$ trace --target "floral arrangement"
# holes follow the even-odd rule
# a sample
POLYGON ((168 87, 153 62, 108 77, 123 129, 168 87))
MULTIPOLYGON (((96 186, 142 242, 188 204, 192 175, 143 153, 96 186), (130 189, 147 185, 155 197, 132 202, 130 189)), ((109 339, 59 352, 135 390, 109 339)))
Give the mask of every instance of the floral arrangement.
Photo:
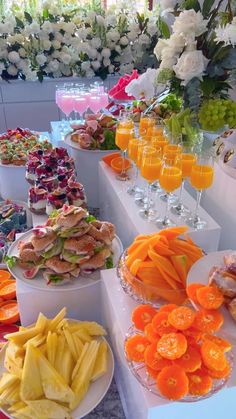
POLYGON ((158 30, 157 23, 157 13, 147 16, 120 11, 114 14, 110 11, 99 13, 90 9, 69 9, 63 12, 48 2, 44 6, 43 10, 32 16, 29 12, 16 9, 13 14, 9 14, 0 21, 0 76, 4 79, 19 77, 23 79, 34 80, 38 78, 41 82, 45 76, 52 77, 59 77, 76 75, 89 77, 100 76, 103 80, 109 74, 118 73, 123 74, 132 72, 134 67, 140 70, 158 64, 153 51, 157 41, 158 30))
POLYGON ((236 22, 233 16, 231 1, 229 0, 225 2, 221 0, 214 6, 214 0, 204 0, 201 4, 196 0, 192 0, 179 3, 175 0, 162 0, 165 18, 172 31, 166 31, 166 39, 159 39, 155 48, 155 53, 160 63, 158 78, 158 82, 169 84, 170 90, 181 95, 184 99, 184 107, 197 112, 202 102, 208 99, 217 97, 223 99, 228 97, 232 72, 236 65, 236 50, 234 47, 236 43, 236 22))
POLYGON ((115 136, 117 121, 113 116, 102 114, 88 114, 85 118, 85 122, 82 124, 74 124, 70 127, 72 127, 73 131, 70 135, 71 140, 77 143, 81 149, 95 150, 108 150, 117 149, 115 142, 115 136))

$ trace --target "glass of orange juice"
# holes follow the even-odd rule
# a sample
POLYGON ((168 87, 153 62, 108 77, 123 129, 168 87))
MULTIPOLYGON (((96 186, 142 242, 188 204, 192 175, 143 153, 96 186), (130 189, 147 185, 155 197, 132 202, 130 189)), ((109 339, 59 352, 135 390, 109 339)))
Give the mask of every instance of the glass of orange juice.
POLYGON ((160 175, 160 185, 165 192, 166 190, 167 198, 166 210, 164 218, 160 218, 156 220, 157 225, 159 228, 163 228, 175 225, 175 223, 170 219, 171 199, 171 193, 177 189, 181 186, 182 178, 182 172, 181 168, 177 165, 170 164, 169 160, 167 158, 163 158, 163 164, 160 175))
POLYGON ((148 129, 154 126, 155 124, 155 118, 149 115, 142 114, 140 119, 139 128, 139 135, 141 136, 145 136, 147 133, 148 129))
POLYGON ((116 130, 115 142, 118 147, 122 152, 122 168, 120 174, 116 177, 118 180, 125 181, 129 179, 125 169, 125 162, 126 152, 128 148, 129 140, 134 137, 134 130, 129 128, 125 128, 122 126, 118 125, 117 129, 116 130))
MULTIPOLYGON (((138 173, 141 171, 141 167, 143 151, 145 146, 148 146, 148 142, 142 138, 139 140, 137 152, 136 167, 137 165, 138 173)), ((136 205, 143 207, 144 205, 146 201, 144 188, 137 187, 139 188, 135 194, 135 201, 136 205)))
POLYGON ((177 156, 178 162, 182 170, 182 180, 179 197, 178 203, 172 207, 172 212, 177 215, 181 217, 184 217, 188 215, 190 211, 189 208, 184 205, 182 195, 183 197, 183 192, 185 181, 190 178, 193 166, 196 164, 197 158, 196 154, 194 152, 193 147, 188 147, 190 148, 183 148, 183 152, 177 156))
POLYGON ((132 184, 128 187, 127 191, 130 195, 134 195, 135 193, 139 191, 138 185, 137 184, 138 174, 139 170, 137 164, 136 165, 138 154, 138 148, 140 141, 138 138, 132 138, 129 140, 128 147, 128 154, 129 158, 133 161, 135 167, 135 171, 134 178, 132 184))
POLYGON ((160 175, 161 167, 162 163, 161 156, 157 152, 155 148, 149 146, 145 146, 143 150, 141 166, 141 176, 147 181, 146 202, 144 208, 139 211, 140 217, 148 219, 151 215, 153 218, 154 212, 151 208, 151 184, 155 181, 159 179, 160 175))
MULTIPOLYGON (((182 149, 182 145, 178 144, 177 145, 171 144, 166 144, 168 145, 164 146, 163 153, 163 158, 166 164, 171 165, 169 166, 174 165, 177 157, 181 153, 182 149)), ((173 193, 171 191, 169 198, 172 203, 174 203, 178 201, 178 197, 173 193)), ((164 201, 166 202, 168 198, 168 197, 167 193, 165 193, 159 196, 164 201)))
POLYGON ((194 213, 188 220, 188 224, 192 227, 196 229, 201 229, 205 227, 207 223, 206 221, 200 218, 199 214, 199 210, 202 193, 204 190, 212 186, 213 181, 214 177, 214 159, 210 152, 206 152, 198 157, 196 164, 193 165, 190 177, 190 182, 193 187, 197 190, 197 196, 196 207, 194 213))

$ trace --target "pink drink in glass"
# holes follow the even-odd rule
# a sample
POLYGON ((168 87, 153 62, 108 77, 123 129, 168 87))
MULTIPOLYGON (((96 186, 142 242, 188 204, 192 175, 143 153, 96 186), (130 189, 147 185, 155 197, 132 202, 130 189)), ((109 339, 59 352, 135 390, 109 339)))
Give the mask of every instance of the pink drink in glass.
POLYGON ((63 113, 65 113, 68 118, 69 114, 73 111, 74 104, 74 100, 72 96, 70 95, 63 94, 60 99, 60 104, 59 108, 61 109, 63 113))
POLYGON ((100 111, 101 107, 102 107, 101 98, 100 96, 95 96, 93 93, 91 97, 90 95, 89 106, 93 113, 98 113, 96 112, 100 111))
POLYGON ((105 93, 101 93, 100 95, 101 105, 102 108, 107 108, 105 107, 109 104, 108 95, 108 94, 104 92, 105 93))
POLYGON ((83 97, 76 97, 74 100, 74 108, 76 112, 78 112, 81 117, 82 117, 84 112, 85 112, 87 104, 86 103, 86 99, 83 97))

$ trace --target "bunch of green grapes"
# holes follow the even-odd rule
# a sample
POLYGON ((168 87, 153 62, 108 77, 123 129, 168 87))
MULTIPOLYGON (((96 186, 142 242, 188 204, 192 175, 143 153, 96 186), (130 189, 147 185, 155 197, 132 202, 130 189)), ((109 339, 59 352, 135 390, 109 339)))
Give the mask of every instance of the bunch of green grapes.
POLYGON ((231 100, 223 99, 210 99, 202 104, 198 115, 200 124, 204 130, 216 131, 222 128, 227 125, 231 128, 236 126, 236 102, 231 100))

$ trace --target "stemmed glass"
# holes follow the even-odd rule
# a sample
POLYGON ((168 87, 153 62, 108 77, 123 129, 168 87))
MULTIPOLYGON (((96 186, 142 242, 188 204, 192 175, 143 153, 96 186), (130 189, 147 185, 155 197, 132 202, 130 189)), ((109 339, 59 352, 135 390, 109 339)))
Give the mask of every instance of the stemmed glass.
POLYGON ((138 147, 140 140, 136 138, 133 138, 129 140, 128 147, 128 153, 129 157, 133 162, 135 167, 135 171, 134 178, 132 183, 127 190, 127 193, 131 194, 129 195, 134 195, 135 193, 139 191, 139 189, 137 185, 137 181, 139 170, 137 165, 136 165, 138 153, 138 147))
POLYGON ((161 149, 157 150, 154 148, 149 146, 145 146, 143 150, 142 156, 141 171, 141 175, 147 182, 147 190, 146 197, 147 201, 143 209, 140 210, 139 213, 142 218, 146 218, 150 220, 154 218, 155 212, 154 210, 151 210, 151 201, 150 197, 151 193, 151 184, 155 181, 159 179, 162 164, 161 155, 161 149))
MULTIPOLYGON (((164 147, 163 154, 163 158, 167 161, 169 165, 174 165, 176 158, 180 154, 182 150, 182 146, 179 144, 168 144, 164 147)), ((172 203, 175 202, 179 199, 178 198, 175 194, 171 193, 170 195, 170 199, 172 203)), ((167 194, 165 193, 159 197, 166 202, 167 200, 167 194)))
POLYGON ((154 126, 155 124, 155 119, 152 117, 151 116, 142 114, 140 119, 139 128, 139 135, 143 137, 145 137, 147 135, 148 129, 154 126))
POLYGON ((125 163, 126 153, 128 148, 129 140, 134 137, 134 130, 132 129, 128 129, 118 126, 116 130, 115 142, 118 147, 122 152, 122 166, 121 173, 115 177, 119 180, 124 181, 129 180, 129 177, 126 172, 125 167, 125 163))
POLYGON ((179 157, 180 157, 179 160, 182 171, 182 181, 180 189, 179 200, 177 204, 172 207, 172 212, 177 215, 181 217, 184 217, 188 215, 190 211, 189 210, 183 203, 182 198, 185 181, 189 178, 190 178, 192 169, 196 162, 197 157, 193 150, 193 147, 188 147, 190 148, 185 147, 179 157))
MULTIPOLYGON (((148 146, 148 142, 142 139, 140 139, 138 145, 137 156, 136 165, 138 169, 139 170, 141 171, 142 158, 143 150, 145 146, 148 146)), ((146 202, 145 191, 141 189, 135 194, 135 203, 139 206, 144 206, 146 202)))
POLYGON ((197 196, 196 207, 194 213, 187 221, 188 225, 189 225, 195 229, 203 229, 207 224, 207 222, 199 217, 199 208, 203 190, 204 190, 212 186, 214 175, 214 160, 213 156, 210 152, 206 152, 198 156, 197 162, 192 168, 190 178, 190 182, 193 187, 197 190, 197 196))
MULTIPOLYGON (((161 155, 162 157, 163 155, 164 148, 167 144, 168 146, 168 139, 162 135, 157 135, 159 136, 152 136, 151 142, 151 146, 152 146, 158 150, 160 149, 161 155)), ((162 189, 160 187, 159 181, 156 181, 151 185, 152 191, 157 193, 158 194, 162 193, 162 189)), ((154 128, 156 128, 155 126, 154 128)))
POLYGON ((161 170, 160 177, 160 184, 162 188, 166 191, 167 195, 167 199, 166 210, 164 218, 160 218, 156 220, 156 224, 160 229, 167 227, 176 225, 169 217, 170 216, 171 202, 171 196, 170 194, 181 186, 182 178, 182 172, 179 166, 178 161, 178 156, 176 156, 175 161, 172 161, 166 157, 163 158, 163 166, 161 170))

